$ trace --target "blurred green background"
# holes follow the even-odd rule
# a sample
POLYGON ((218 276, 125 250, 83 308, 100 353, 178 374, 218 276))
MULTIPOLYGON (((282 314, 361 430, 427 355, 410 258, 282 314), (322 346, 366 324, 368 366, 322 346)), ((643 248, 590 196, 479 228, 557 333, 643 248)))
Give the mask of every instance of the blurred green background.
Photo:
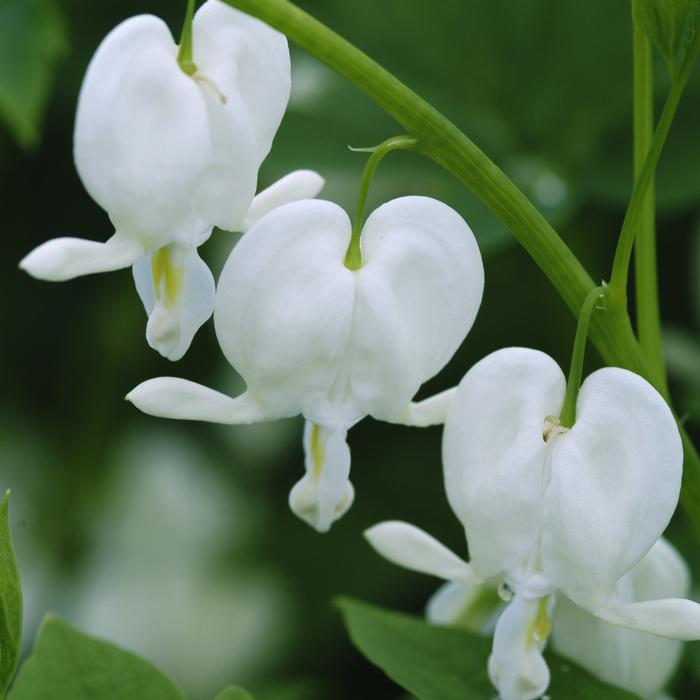
MULTIPOLYGON (((446 502, 440 476, 440 430, 413 430, 366 420, 351 432, 356 505, 327 535, 319 536, 289 512, 286 495, 303 470, 300 420, 234 428, 164 421, 145 416, 122 400, 127 391, 145 378, 173 373, 235 394, 243 385, 219 352, 210 322, 199 332, 187 357, 175 366, 149 349, 144 340, 145 316, 128 271, 54 284, 37 282, 17 270, 17 261, 38 243, 61 234, 104 240, 111 234, 109 220, 83 189, 73 166, 71 135, 78 91, 87 63, 102 37, 122 19, 146 11, 162 16, 178 35, 185 3, 165 1, 0 0, 0 168, 3 236, 0 431, 1 486, 13 488, 12 520, 25 591, 27 648, 45 611, 52 610, 93 634, 116 641, 154 661, 195 700, 205 699, 231 681, 259 691, 261 700, 399 698, 401 692, 353 651, 330 601, 341 592, 418 614, 438 582, 395 568, 372 553, 360 534, 382 518, 406 518, 463 552, 463 535, 446 502)), ((627 0, 353 0, 307 0, 301 5, 373 56, 455 121, 527 192, 598 280, 607 276, 631 181, 631 32, 627 0)), ((416 155, 399 153, 383 162, 370 193, 370 206, 403 194, 426 194, 447 201, 469 221, 481 245, 487 272, 482 312, 462 349, 420 395, 452 385, 484 354, 507 345, 528 345, 548 351, 566 367, 575 323, 545 278, 495 218, 445 173, 416 155)), ((700 68, 683 101, 660 167, 658 181, 661 302, 674 398, 697 438, 700 431, 700 68)), ((261 187, 294 168, 315 168, 328 179, 324 196, 352 210, 365 156, 346 147, 373 145, 401 131, 362 94, 307 55, 293 49, 293 93, 290 107, 260 176, 261 187)), ((674 684, 678 700, 699 697, 700 654, 689 644, 686 665, 674 684)), ((673 522, 672 535, 700 578, 700 550, 682 514, 673 522)), ((236 238, 217 231, 202 252, 217 274, 236 238)), ((658 95, 665 92, 664 68, 659 64, 658 95)))

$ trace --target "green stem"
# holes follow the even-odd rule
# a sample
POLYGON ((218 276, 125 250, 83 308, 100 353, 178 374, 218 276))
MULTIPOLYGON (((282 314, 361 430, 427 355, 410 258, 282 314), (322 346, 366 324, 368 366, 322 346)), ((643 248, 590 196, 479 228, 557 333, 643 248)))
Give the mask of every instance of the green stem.
MULTIPOLYGON (((652 178, 642 205, 638 230, 634 246, 637 331, 642 349, 657 377, 663 394, 668 397, 668 390, 662 346, 657 274, 654 182, 652 178)), ((645 160, 652 144, 654 124, 653 111, 653 66, 652 47, 643 30, 634 25, 633 34, 634 97, 634 179, 639 178, 645 160)))
POLYGON ((362 176, 358 195, 358 199, 353 222, 351 240, 344 261, 345 266, 351 270, 358 270, 362 264, 361 247, 360 243, 362 229, 364 221, 364 215, 369 189, 375 172, 382 158, 393 150, 409 150, 415 148, 418 139, 404 135, 391 138, 371 150, 371 155, 367 163, 362 176))
MULTIPOLYGON (((229 4, 262 20, 285 34, 291 40, 364 91, 375 103, 399 122, 407 132, 419 140, 422 151, 452 174, 480 199, 508 228, 546 275, 574 314, 578 314, 587 295, 596 285, 571 251, 544 218, 506 175, 452 123, 394 76, 350 43, 287 0, 224 0, 229 4)), ((650 367, 635 336, 626 308, 614 313, 597 314, 591 319, 590 336, 607 364, 623 367, 642 375, 658 387, 659 383, 650 367)), ((696 527, 700 532, 700 459, 680 425, 686 448, 685 453, 683 502, 696 527)))
POLYGON ((578 319, 564 401, 560 417, 561 426, 568 427, 573 426, 576 416, 576 402, 581 382, 586 346, 591 318, 597 303, 604 295, 604 287, 596 287, 589 292, 583 304, 578 319))
POLYGON ((700 46, 700 33, 696 32, 694 40, 687 53, 677 77, 673 80, 657 127, 647 154, 635 183, 630 201, 624 219, 615 255, 608 294, 611 310, 627 308, 627 281, 631 254, 646 200, 646 196, 653 181, 654 173, 694 61, 700 46))
POLYGON ((195 6, 195 0, 187 0, 187 8, 182 30, 177 58, 178 63, 183 71, 188 75, 194 75, 197 69, 193 61, 192 43, 192 24, 195 6))

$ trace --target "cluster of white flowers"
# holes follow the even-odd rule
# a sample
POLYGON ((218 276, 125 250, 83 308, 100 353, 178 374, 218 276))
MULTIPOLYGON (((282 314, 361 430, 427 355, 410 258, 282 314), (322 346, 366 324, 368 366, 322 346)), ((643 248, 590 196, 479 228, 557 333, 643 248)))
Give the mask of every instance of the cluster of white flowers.
POLYGON ((289 53, 285 36, 217 0, 208 0, 194 16, 191 71, 178 63, 178 49, 163 21, 151 16, 132 17, 108 35, 91 61, 80 96, 75 131, 75 160, 86 189, 108 213, 116 231, 106 244, 65 237, 44 243, 21 262, 25 270, 42 279, 59 280, 132 266, 137 288, 148 314, 147 342, 170 360, 182 358, 199 327, 213 314, 217 337, 228 362, 243 376, 248 389, 235 399, 182 378, 163 377, 143 382, 127 398, 149 415, 237 424, 304 415, 305 474, 289 494, 292 511, 323 533, 353 503, 347 431, 364 417, 415 426, 445 423, 443 454, 447 499, 466 530, 471 561, 467 563, 411 524, 385 521, 366 532, 371 545, 391 561, 450 581, 429 604, 429 618, 441 622, 462 621, 495 637, 487 671, 503 700, 531 700, 545 693, 550 673, 542 654, 551 632, 554 646, 603 677, 652 699, 660 693, 679 656, 678 641, 700 638, 700 606, 687 600, 688 576, 684 562, 661 537, 678 502, 683 450, 674 418, 662 397, 643 378, 622 369, 606 368, 591 375, 580 388, 573 427, 559 424, 567 382, 555 361, 540 352, 512 347, 492 354, 472 368, 458 387, 421 402, 412 402, 420 386, 444 367, 469 333, 481 302, 485 276, 476 240, 465 221, 447 205, 426 197, 406 196, 384 204, 368 217, 360 236, 361 264, 346 265, 353 230, 348 215, 333 203, 315 199, 324 181, 314 172, 297 170, 255 197, 257 174, 283 116, 290 93, 289 53), (232 251, 217 284, 196 250, 216 227, 246 233, 232 251))

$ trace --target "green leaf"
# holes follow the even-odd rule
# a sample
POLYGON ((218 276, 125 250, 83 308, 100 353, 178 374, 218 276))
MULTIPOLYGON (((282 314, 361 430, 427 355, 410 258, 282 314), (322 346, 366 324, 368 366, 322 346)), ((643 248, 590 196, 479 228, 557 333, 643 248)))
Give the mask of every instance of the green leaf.
POLYGON ((216 696, 215 700, 254 700, 253 696, 249 693, 241 688, 235 687, 228 687, 216 696))
POLYGON ((10 532, 8 516, 9 500, 9 490, 0 504, 0 698, 4 697, 18 665, 21 649, 22 615, 22 603, 21 586, 10 532))
MULTIPOLYGON (((430 625, 418 618, 386 610, 350 599, 340 599, 338 604, 353 643, 367 659, 383 670, 391 679, 421 700, 483 700, 495 694, 487 675, 487 661, 490 651, 490 641, 457 629, 430 625)), ((547 659, 553 677, 547 694, 554 698, 565 698, 569 700, 638 700, 634 695, 600 682, 570 662, 550 654, 547 659)))
POLYGON ((645 32, 649 39, 668 61, 674 61, 687 33, 693 31, 696 18, 697 0, 633 0, 633 17, 636 24, 645 32))
POLYGON ((34 653, 23 666, 9 695, 9 700, 150 700, 184 700, 184 696, 170 681, 148 662, 109 643, 89 637, 58 618, 47 616, 40 630, 34 653))
POLYGON ((12 131, 19 144, 24 148, 33 148, 39 141, 42 118, 53 87, 55 69, 57 62, 67 49, 65 22, 56 0, 0 0, 0 116, 12 131))

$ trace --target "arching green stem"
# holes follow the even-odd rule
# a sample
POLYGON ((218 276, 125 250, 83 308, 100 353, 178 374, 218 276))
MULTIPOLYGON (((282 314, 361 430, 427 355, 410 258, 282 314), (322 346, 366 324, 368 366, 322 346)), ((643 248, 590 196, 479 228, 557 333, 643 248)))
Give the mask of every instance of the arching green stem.
POLYGON ((194 14, 195 0, 188 0, 185 18, 181 35, 179 48, 177 56, 178 63, 183 71, 188 75, 194 75, 197 69, 193 61, 192 46, 192 23, 194 14))
POLYGON ((655 170, 695 59, 700 47, 700 32, 696 32, 693 42, 689 48, 677 77, 673 80, 650 147, 634 186, 632 195, 624 219, 614 258, 609 290, 610 310, 615 310, 627 307, 627 283, 630 260, 635 239, 649 188, 653 180, 655 170))
POLYGON ((576 416, 576 403, 581 382, 584 359, 590 321, 597 304, 604 297, 605 287, 595 287, 586 297, 579 314, 565 396, 560 419, 561 425, 565 427, 573 426, 576 416))
POLYGON ((346 253, 344 264, 349 270, 358 270, 362 264, 360 240, 367 198, 372 179, 377 168, 383 157, 393 150, 409 150, 415 148, 419 140, 413 137, 404 135, 391 138, 371 150, 371 155, 365 167, 361 180, 353 223, 351 240, 346 253))

